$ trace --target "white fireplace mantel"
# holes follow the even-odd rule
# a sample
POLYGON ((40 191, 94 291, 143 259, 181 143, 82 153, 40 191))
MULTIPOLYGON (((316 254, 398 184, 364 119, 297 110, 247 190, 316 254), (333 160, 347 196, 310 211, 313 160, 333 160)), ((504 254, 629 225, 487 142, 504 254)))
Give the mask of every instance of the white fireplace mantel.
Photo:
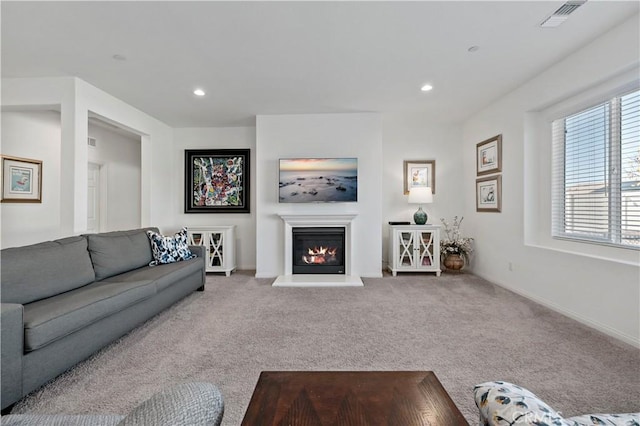
POLYGON ((325 214, 321 215, 299 214, 278 214, 286 224, 292 227, 315 226, 350 226, 352 221, 358 215, 354 214, 325 214))
POLYGON ((357 214, 325 214, 321 215, 311 214, 278 214, 284 222, 284 275, 277 278, 273 284, 275 286, 360 286, 364 285, 359 277, 351 275, 353 230, 352 223, 357 214), (314 275, 302 274, 292 274, 293 267, 291 254, 293 244, 292 231, 293 227, 345 227, 345 275, 321 274, 314 275))

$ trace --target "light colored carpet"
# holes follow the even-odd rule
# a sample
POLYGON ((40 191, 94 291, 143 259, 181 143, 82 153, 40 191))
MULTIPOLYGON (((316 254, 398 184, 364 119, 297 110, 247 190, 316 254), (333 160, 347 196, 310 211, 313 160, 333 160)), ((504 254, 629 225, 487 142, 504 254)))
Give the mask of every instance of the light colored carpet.
POLYGON ((125 413, 160 388, 182 381, 206 381, 218 384, 225 398, 224 425, 239 425, 261 370, 433 370, 470 423, 477 424, 477 414, 472 395, 473 385, 490 380, 508 380, 529 388, 566 416, 583 413, 640 411, 640 351, 472 275, 404 275, 364 280, 364 288, 272 288, 270 279, 254 279, 252 271, 241 271, 228 277, 208 275, 205 292, 196 292, 113 344, 21 401, 14 409, 13 413, 125 413))

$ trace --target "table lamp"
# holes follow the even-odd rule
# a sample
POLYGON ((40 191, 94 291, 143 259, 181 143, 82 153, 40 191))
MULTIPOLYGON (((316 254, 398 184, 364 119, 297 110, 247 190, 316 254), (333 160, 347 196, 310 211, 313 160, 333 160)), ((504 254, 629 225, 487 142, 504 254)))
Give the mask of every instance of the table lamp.
POLYGON ((420 204, 419 209, 415 213, 413 217, 415 224, 424 225, 427 221, 428 217, 427 213, 423 210, 421 204, 433 203, 433 196, 432 191, 430 187, 416 187, 410 189, 408 200, 408 204, 420 204))

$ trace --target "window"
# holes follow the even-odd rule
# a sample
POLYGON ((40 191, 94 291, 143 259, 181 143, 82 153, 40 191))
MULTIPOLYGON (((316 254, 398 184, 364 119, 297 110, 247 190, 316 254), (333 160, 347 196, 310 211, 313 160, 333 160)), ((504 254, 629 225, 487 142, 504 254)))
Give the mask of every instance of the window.
POLYGON ((613 98, 606 102, 552 122, 553 152, 552 207, 552 233, 553 237, 608 244, 629 248, 640 248, 640 90, 613 98))

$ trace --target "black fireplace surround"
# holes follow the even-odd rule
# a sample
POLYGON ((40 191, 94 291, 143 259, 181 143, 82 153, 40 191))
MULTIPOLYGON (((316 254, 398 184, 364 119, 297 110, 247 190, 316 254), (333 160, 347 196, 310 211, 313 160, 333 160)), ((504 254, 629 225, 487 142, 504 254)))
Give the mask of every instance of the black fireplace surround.
POLYGON ((345 274, 345 227, 293 227, 292 232, 293 249, 292 254, 293 257, 292 268, 292 274, 345 274))

